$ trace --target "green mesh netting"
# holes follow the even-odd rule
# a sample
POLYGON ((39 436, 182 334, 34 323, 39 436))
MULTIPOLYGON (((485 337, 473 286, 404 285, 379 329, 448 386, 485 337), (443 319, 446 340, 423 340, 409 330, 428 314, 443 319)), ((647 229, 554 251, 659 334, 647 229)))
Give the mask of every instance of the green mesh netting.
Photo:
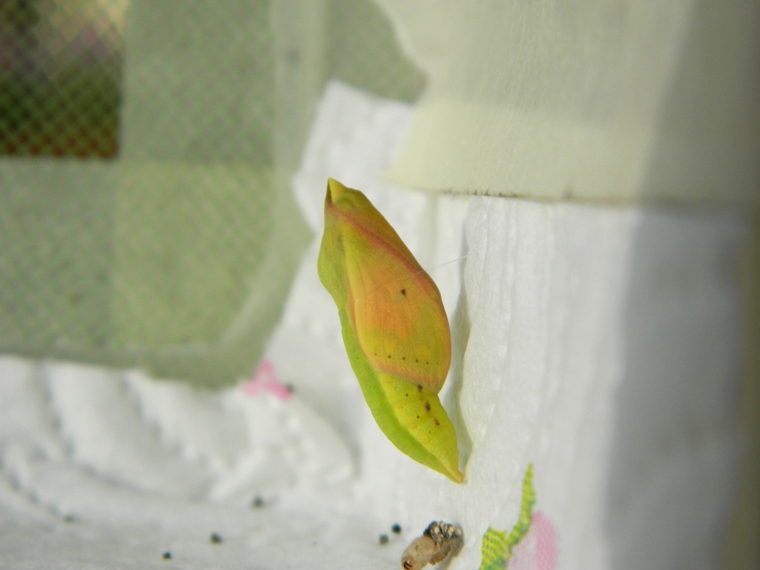
POLYGON ((51 1, 9 0, 0 3, 0 154, 10 155, 94 156, 111 157, 116 153, 119 92, 124 16, 127 1, 98 2, 86 0, 51 1))
POLYGON ((288 179, 296 165, 315 103, 327 78, 336 77, 382 95, 413 101, 422 91, 424 80, 399 51, 388 20, 370 0, 185 0, 176 3, 145 0, 17 0, 0 3, 0 252, 0 351, 146 368, 162 376, 184 378, 206 385, 221 385, 251 372, 276 321, 308 234, 290 197, 288 179))

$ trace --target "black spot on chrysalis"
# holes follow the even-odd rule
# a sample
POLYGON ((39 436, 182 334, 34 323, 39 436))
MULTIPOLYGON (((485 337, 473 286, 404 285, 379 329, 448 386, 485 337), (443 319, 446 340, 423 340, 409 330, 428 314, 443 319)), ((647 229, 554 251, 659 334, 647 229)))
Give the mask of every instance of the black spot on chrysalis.
POLYGON ((431 410, 431 406, 430 406, 429 402, 426 401, 425 404, 425 408, 428 412, 429 411, 431 410))

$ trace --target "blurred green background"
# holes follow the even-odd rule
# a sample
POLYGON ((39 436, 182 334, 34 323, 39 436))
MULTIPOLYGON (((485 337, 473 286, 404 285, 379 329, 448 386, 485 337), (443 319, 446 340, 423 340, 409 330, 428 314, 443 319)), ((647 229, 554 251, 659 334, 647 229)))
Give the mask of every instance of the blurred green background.
POLYGON ((296 168, 317 100, 328 78, 337 78, 376 94, 412 102, 420 96, 426 79, 401 53, 389 21, 371 0, 159 0, 12 0, 0 3, 0 349, 7 353, 143 367, 157 376, 185 379, 204 386, 222 386, 253 372, 280 311, 301 254, 310 237, 290 196, 289 179, 296 168))

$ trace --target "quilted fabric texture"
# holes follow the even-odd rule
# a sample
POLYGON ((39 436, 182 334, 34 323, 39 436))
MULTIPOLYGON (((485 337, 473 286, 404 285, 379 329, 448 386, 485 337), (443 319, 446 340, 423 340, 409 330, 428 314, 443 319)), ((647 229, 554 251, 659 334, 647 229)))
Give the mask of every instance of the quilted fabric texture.
POLYGON ((294 187, 296 200, 318 237, 325 182, 329 175, 365 191, 438 282, 452 324, 454 364, 441 398, 457 428, 466 482, 459 486, 400 454, 382 435, 367 411, 345 355, 333 304, 316 275, 317 238, 304 257, 291 288, 285 312, 265 351, 265 362, 252 380, 218 393, 199 392, 181 383, 154 382, 143 373, 6 357, 0 363, 0 562, 13 567, 166 567, 165 555, 184 568, 387 568, 397 566, 401 551, 434 519, 462 526, 466 547, 449 568, 462 570, 480 567, 483 537, 489 528, 509 532, 521 518, 524 474, 532 463, 535 504, 529 530, 514 548, 509 568, 588 568, 718 567, 724 520, 731 506, 737 444, 734 390, 737 381, 738 295, 733 273, 746 232, 741 216, 427 194, 389 186, 381 178, 412 117, 411 105, 379 99, 333 82, 323 97, 294 187), (377 539, 395 524, 404 530, 384 544, 377 539))

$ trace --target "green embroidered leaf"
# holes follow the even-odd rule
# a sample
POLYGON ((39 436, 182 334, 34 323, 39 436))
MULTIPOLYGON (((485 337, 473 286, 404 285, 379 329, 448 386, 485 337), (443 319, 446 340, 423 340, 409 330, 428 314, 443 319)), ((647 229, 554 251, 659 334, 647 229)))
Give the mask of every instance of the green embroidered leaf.
POLYGON ((522 498, 520 514, 517 522, 512 529, 509 534, 489 527, 484 535, 481 546, 482 554, 482 559, 480 570, 497 570, 505 568, 516 546, 529 531, 536 500, 536 495, 533 485, 533 463, 529 464, 524 477, 522 498))
POLYGON ((482 554, 482 560, 480 570, 497 570, 505 568, 508 560, 509 545, 506 532, 497 530, 489 527, 483 537, 481 546, 482 554))

